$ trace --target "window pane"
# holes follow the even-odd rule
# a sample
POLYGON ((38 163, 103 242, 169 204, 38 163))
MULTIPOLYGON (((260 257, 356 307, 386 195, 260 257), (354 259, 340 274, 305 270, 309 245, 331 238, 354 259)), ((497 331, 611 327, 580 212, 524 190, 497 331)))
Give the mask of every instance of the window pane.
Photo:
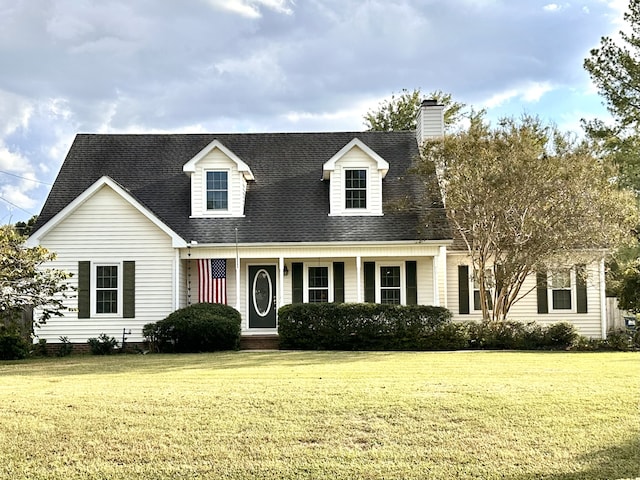
POLYGON ((224 210, 228 209, 228 172, 222 171, 209 171, 206 175, 206 206, 207 210, 224 210))
POLYGON ((381 287, 400 287, 400 267, 381 267, 381 287))
POLYGON ((117 288, 118 284, 117 273, 117 266, 98 266, 96 272, 96 288, 117 288))
POLYGON ((328 288, 328 267, 309 267, 308 271, 309 279, 309 287, 314 288, 314 287, 321 288, 328 288))
POLYGON ((117 290, 96 290, 96 313, 117 313, 117 290))
POLYGON ((553 290, 552 294, 553 302, 553 309, 571 309, 571 290, 553 290))
POLYGON ((562 270, 557 270, 552 273, 552 289, 571 289, 571 277, 569 269, 564 269, 562 270))
POLYGON ((366 208, 366 170, 345 170, 345 190, 346 208, 366 208))
POLYGON ((381 293, 381 304, 400 304, 400 267, 396 266, 391 266, 389 267, 381 267, 380 271, 381 293))
POLYGON ((102 265, 96 267, 96 313, 117 313, 118 297, 118 265, 102 265))
POLYGON ((316 289, 314 290, 309 290, 309 303, 328 303, 328 289, 316 289))
POLYGON ((328 267, 309 267, 308 271, 309 303, 329 302, 329 292, 328 288, 329 284, 328 273, 328 267))
POLYGON ((400 304, 400 289, 381 289, 381 304, 400 304))

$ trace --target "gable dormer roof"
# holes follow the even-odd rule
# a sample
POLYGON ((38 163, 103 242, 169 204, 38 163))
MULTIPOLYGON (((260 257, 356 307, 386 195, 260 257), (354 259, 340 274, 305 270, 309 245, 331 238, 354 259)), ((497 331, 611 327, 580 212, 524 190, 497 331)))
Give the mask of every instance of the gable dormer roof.
MULTIPOLYGON (((433 240, 450 239, 451 235, 436 180, 432 188, 413 175, 407 173, 419 152, 414 132, 361 132, 206 134, 77 134, 36 223, 35 229, 43 228, 51 219, 104 175, 115 181, 169 228, 186 241, 196 241, 200 244, 234 244, 236 240, 240 243, 305 242, 356 242, 433 240), (389 169, 384 181, 383 216, 330 216, 329 188, 331 182, 320 181, 320 171, 325 163, 356 137, 389 163, 389 169), (191 216, 191 180, 182 168, 216 140, 250 167, 256 181, 248 181, 244 217, 196 218, 191 216), (428 207, 429 217, 425 221, 415 209, 398 209, 396 205, 405 205, 412 199, 419 200, 428 207)), ((224 152, 214 149, 213 154, 224 152)), ((352 150, 347 157, 357 153, 352 150)))
POLYGON ((254 177, 249 166, 243 161, 233 152, 226 147, 217 139, 216 139, 211 142, 186 163, 183 167, 183 171, 188 174, 195 172, 197 163, 204 158, 216 148, 220 150, 231 160, 236 163, 238 170, 243 176, 245 180, 254 180, 254 177))
POLYGON ((323 164, 323 180, 327 180, 330 178, 331 172, 335 170, 336 163, 355 147, 359 148, 373 160, 377 163, 377 167, 380 172, 382 178, 384 178, 388 172, 389 168, 388 162, 386 161, 373 150, 358 138, 354 138, 341 149, 326 162, 323 164))

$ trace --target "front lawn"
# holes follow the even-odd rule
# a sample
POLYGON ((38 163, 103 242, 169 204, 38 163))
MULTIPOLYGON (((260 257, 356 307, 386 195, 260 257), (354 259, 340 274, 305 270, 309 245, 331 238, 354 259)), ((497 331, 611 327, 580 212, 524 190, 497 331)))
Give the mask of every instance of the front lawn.
POLYGON ((0 479, 183 479, 206 478, 317 479, 607 479, 640 477, 640 353, 420 352, 233 352, 214 354, 94 357, 85 356, 0 363, 0 479))

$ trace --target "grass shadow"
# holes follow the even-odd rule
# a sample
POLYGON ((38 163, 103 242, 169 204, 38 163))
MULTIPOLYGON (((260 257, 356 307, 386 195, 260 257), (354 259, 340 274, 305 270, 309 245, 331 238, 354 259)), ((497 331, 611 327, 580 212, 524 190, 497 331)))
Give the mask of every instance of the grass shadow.
MULTIPOLYGON (((586 466, 581 470, 572 472, 556 473, 539 472, 539 473, 513 477, 512 480, 601 480, 605 479, 614 480, 630 479, 632 480, 640 478, 640 433, 634 437, 617 445, 612 446, 591 452, 578 458, 578 463, 586 466)), ((638 408, 633 404, 630 408, 638 408)))

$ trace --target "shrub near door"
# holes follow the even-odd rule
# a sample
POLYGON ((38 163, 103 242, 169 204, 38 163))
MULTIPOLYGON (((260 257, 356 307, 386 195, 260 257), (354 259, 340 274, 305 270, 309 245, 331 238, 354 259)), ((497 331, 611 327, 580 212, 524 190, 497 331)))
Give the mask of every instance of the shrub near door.
POLYGON ((207 303, 199 303, 176 311, 163 320, 145 325, 143 329, 143 334, 151 350, 164 353, 173 352, 198 352, 228 350, 237 350, 239 346, 241 327, 241 317, 238 311, 228 305, 207 303))

